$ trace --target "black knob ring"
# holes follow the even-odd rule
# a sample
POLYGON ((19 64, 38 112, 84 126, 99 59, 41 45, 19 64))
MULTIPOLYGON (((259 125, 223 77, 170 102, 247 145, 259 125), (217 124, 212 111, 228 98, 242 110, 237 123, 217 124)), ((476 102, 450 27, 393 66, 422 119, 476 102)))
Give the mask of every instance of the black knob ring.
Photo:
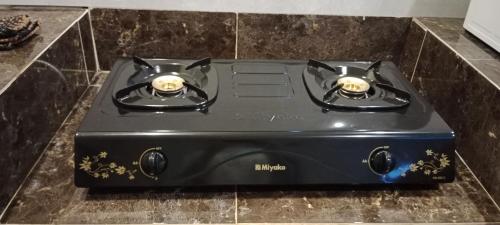
POLYGON ((140 170, 145 176, 154 180, 158 180, 159 179, 157 175, 158 175, 165 170, 167 163, 167 159, 164 154, 160 151, 158 151, 162 149, 159 147, 155 147, 157 148, 151 148, 144 151, 141 155, 139 159, 139 168, 140 170))
POLYGON ((389 147, 390 146, 381 146, 383 147, 378 147, 373 150, 370 154, 368 158, 368 165, 371 171, 376 174, 382 176, 388 173, 393 169, 395 164, 395 160, 393 159, 392 154, 388 151, 389 147), (376 163, 382 163, 382 165, 380 165, 376 166, 375 162, 376 163), (376 167, 380 166, 383 168, 378 168, 376 167), (376 161, 378 160, 382 160, 382 162, 380 161, 376 161), (383 157, 384 158, 379 158, 379 157, 383 157))

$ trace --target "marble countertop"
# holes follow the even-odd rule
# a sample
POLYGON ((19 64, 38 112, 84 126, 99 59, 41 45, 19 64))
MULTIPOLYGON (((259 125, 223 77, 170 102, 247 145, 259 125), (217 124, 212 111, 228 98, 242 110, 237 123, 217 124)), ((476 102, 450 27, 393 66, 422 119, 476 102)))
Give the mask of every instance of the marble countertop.
POLYGON ((0 6, 0 17, 23 14, 27 14, 34 19, 38 19, 40 23, 40 29, 34 37, 22 46, 8 51, 0 51, 0 95, 9 86, 11 82, 39 56, 54 41, 79 18, 86 12, 86 9, 80 8, 54 7, 37 7, 33 8, 29 7, 18 7, 0 6))
POLYGON ((6 223, 183 223, 362 223, 462 223, 493 224, 500 221, 500 212, 476 179, 459 159, 457 177, 455 182, 432 187, 367 187, 361 188, 345 187, 289 188, 268 188, 231 187, 212 189, 185 189, 95 190, 75 187, 73 183, 73 137, 82 119, 96 95, 100 85, 106 74, 98 74, 99 82, 90 87, 56 135, 36 167, 12 202, 2 221, 6 223))

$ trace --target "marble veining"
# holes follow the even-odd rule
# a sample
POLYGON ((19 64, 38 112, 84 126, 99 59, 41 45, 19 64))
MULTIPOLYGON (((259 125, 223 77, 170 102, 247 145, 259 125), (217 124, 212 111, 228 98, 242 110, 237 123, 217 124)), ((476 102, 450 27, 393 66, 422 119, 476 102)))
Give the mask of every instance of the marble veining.
POLYGON ((458 170, 456 182, 440 185, 436 187, 360 187, 356 188, 344 187, 332 187, 317 191, 313 191, 305 189, 293 190, 287 189, 279 191, 267 188, 238 188, 238 222, 245 223, 350 223, 358 222, 367 223, 456 223, 479 222, 493 222, 500 221, 500 213, 482 189, 462 163, 458 163, 458 170))
POLYGON ((135 55, 147 58, 202 58, 206 57, 219 58, 234 58, 235 54, 236 22, 236 13, 228 13, 191 12, 169 11, 131 10, 100 9, 91 10, 92 22, 101 69, 109 71, 117 57, 135 55))
POLYGON ((21 71, 26 67, 41 53, 47 48, 49 44, 53 41, 80 16, 86 11, 81 8, 67 8, 63 7, 53 8, 48 7, 44 8, 16 7, 0 6, 0 16, 9 16, 23 14, 27 14, 34 19, 38 19, 41 25, 37 35, 20 47, 7 51, 0 51, 0 90, 4 89, 6 85, 18 76, 21 71))
MULTIPOLYGON (((85 16, 79 22, 83 43, 79 43, 77 24, 54 46, 14 82, 20 82, 0 96, 0 127, 6 127, 8 132, 0 132, 0 142, 15 146, 18 140, 27 140, 33 150, 23 157, 39 154, 73 104, 84 91, 84 95, 48 145, 41 159, 0 222, 9 223, 274 223, 473 223, 500 223, 500 212, 467 168, 459 161, 456 182, 428 187, 234 187, 199 189, 88 189, 75 187, 73 181, 73 136, 106 78, 108 73, 98 73, 90 78, 91 86, 87 88, 83 57, 90 71, 98 69, 87 52, 90 47, 86 31, 89 17, 85 16), (41 132, 32 128, 47 122, 52 130, 36 141, 27 138, 26 131, 41 132), (36 120, 23 121, 14 115, 11 105, 31 110, 21 112, 22 118, 38 116, 36 120), (49 105, 22 105, 27 99, 52 99, 49 105), (39 77, 42 73, 52 87, 61 87, 58 92, 42 91, 46 81, 39 77), (85 52, 73 57, 68 49, 83 48, 85 52), (40 96, 30 96, 21 90, 35 88, 40 96), (48 62, 61 70, 63 75, 53 72, 43 61, 48 62), (33 81, 36 77, 38 86, 22 85, 33 81)), ((376 18, 319 16, 239 14, 238 57, 245 58, 335 59, 392 60, 399 64, 406 78, 410 78, 424 37, 425 41, 413 81, 419 92, 427 98, 457 133, 458 150, 495 199, 500 200, 499 170, 500 105, 488 104, 500 98, 500 92, 470 66, 432 35, 424 35, 425 31, 407 18, 376 18)), ((98 53, 104 69, 109 69, 117 56, 140 55, 145 57, 194 58, 201 54, 218 58, 233 58, 236 39, 236 16, 231 13, 169 12, 133 10, 94 9, 92 13, 92 22, 96 31, 98 53)), ((463 53, 491 74, 498 73, 495 55, 468 49, 463 53)), ((5 170, 1 165, 19 162, 14 151, 6 151, 9 157, 0 159, 0 179, 19 179, 24 174, 5 170)), ((449 19, 451 26, 428 22, 428 29, 444 26, 450 32, 458 27, 456 21, 449 19)), ((9 198, 14 186, 0 190, 0 200, 9 198)), ((442 39, 458 41, 468 47, 468 42, 449 36, 442 39)))
POLYGON ((500 148, 498 138, 498 126, 499 122, 498 113, 498 102, 500 91, 471 66, 433 35, 427 35, 415 73, 413 83, 422 95, 427 98, 436 110, 456 133, 456 139, 457 149, 459 153, 496 201, 500 203, 500 191, 498 187, 500 183, 500 164, 498 160, 500 156, 500 148))
POLYGON ((292 188, 247 187, 208 189, 160 189, 152 190, 94 189, 76 188, 73 183, 73 136, 108 73, 97 74, 101 79, 88 89, 83 99, 74 109, 71 115, 58 132, 41 161, 19 194, 2 222, 11 223, 200 223, 235 223, 237 215, 237 223, 352 223, 356 222, 377 223, 472 223, 500 221, 500 213, 472 175, 463 164, 459 163, 456 182, 437 186, 415 187, 301 187, 292 188))
POLYGON ((14 204, 7 213, 2 222, 9 223, 81 223, 85 224, 96 223, 234 223, 235 196, 233 187, 226 188, 197 190, 193 189, 117 190, 99 190, 80 188, 75 187, 73 181, 74 164, 73 159, 73 137, 80 123, 90 106, 98 91, 99 87, 90 87, 82 100, 74 109, 69 118, 55 136, 54 140, 49 145, 47 151, 19 195, 14 200, 14 204))
POLYGON ((411 18, 364 17, 328 16, 306 15, 288 15, 250 14, 243 13, 238 15, 238 58, 251 59, 306 59, 355 60, 392 60, 397 62, 403 45, 404 35, 410 23, 411 18))
POLYGON ((417 18, 417 20, 436 35, 471 64, 478 69, 495 85, 500 89, 500 54, 470 33, 467 32, 463 27, 464 20, 459 18, 417 18))
POLYGON ((86 69, 84 63, 79 34, 77 26, 73 26, 41 56, 30 65, 0 96, 0 110, 1 114, 0 121, 0 141, 1 145, 0 152, 0 184, 0 207, 2 211, 29 171, 64 119, 79 97, 87 87, 86 69))

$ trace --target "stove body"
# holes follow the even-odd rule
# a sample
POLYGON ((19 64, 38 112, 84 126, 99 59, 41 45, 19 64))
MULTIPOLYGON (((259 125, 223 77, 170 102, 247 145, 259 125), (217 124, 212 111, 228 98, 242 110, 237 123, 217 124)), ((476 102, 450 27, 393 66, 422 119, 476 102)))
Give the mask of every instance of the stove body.
POLYGON ((369 72, 372 62, 324 62, 320 65, 303 61, 275 61, 213 60, 207 65, 195 65, 189 75, 196 78, 192 95, 171 101, 174 97, 162 97, 161 104, 153 103, 157 100, 153 95, 139 100, 141 90, 121 89, 135 85, 147 91, 147 87, 136 85, 148 76, 152 78, 163 72, 158 65, 191 65, 195 60, 146 60, 145 67, 130 59, 120 59, 116 63, 77 132, 75 139, 75 185, 82 187, 150 187, 173 186, 242 185, 411 184, 429 184, 453 181, 455 172, 453 132, 427 102, 418 95, 409 82, 403 79, 397 68, 390 62, 379 62, 373 76, 381 76, 380 89, 375 89, 360 102, 361 108, 352 107, 351 102, 333 94, 332 88, 348 84, 328 83, 331 77, 342 77, 348 68, 359 68, 369 72), (379 102, 387 108, 373 107, 370 102, 379 102), (187 99, 196 107, 186 106, 187 99), (153 108, 141 108, 140 104, 148 105, 153 108), (145 70, 147 75, 139 75, 145 70))

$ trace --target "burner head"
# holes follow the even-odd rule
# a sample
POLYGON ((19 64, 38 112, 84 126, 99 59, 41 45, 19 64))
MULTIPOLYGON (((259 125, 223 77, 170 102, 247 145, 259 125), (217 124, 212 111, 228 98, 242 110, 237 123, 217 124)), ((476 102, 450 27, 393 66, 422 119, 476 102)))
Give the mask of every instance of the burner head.
POLYGON ((368 92, 370 88, 370 83, 365 80, 357 77, 348 76, 338 79, 337 84, 342 84, 342 88, 338 91, 344 96, 350 98, 355 98, 364 97, 367 92, 368 92))
POLYGON ((153 80, 151 84, 154 90, 159 93, 164 94, 171 94, 176 93, 180 91, 184 88, 184 84, 185 80, 182 78, 178 76, 170 75, 163 75, 165 76, 160 76, 154 79, 153 80))

